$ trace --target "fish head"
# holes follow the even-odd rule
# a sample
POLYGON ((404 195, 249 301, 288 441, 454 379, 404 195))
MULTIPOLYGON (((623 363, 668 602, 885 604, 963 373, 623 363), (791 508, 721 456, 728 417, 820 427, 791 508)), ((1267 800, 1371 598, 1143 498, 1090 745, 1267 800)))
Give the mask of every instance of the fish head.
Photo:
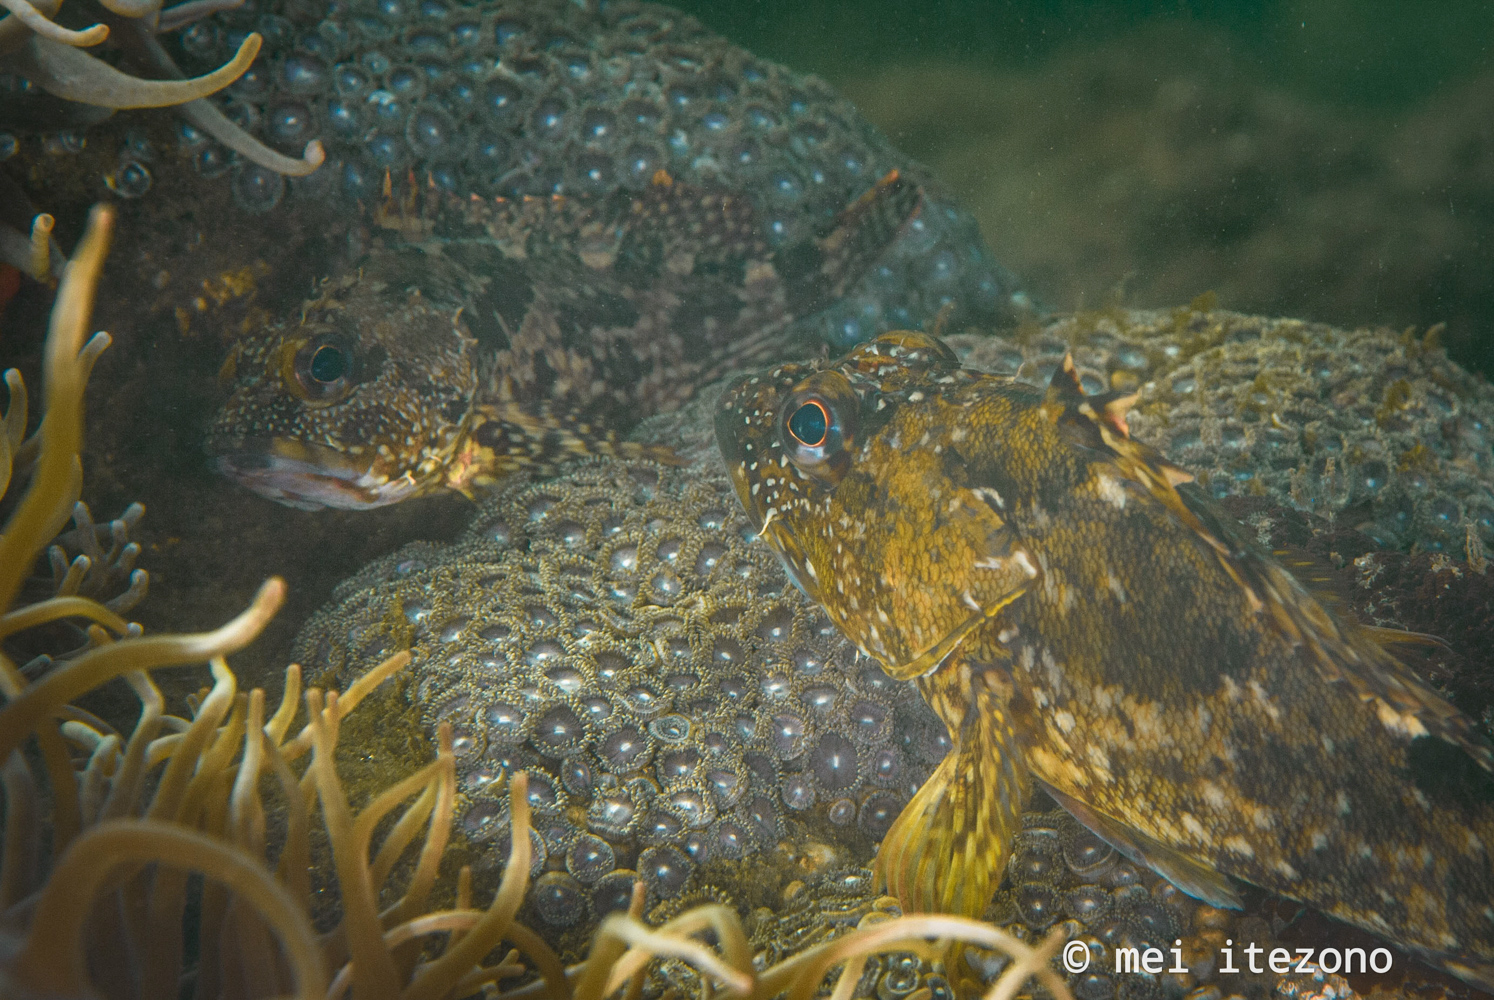
POLYGON ((1001 495, 975 473, 985 467, 970 462, 972 450, 1017 412, 997 393, 981 393, 982 380, 999 381, 961 369, 953 352, 938 339, 921 333, 897 332, 881 336, 828 365, 787 364, 738 381, 723 394, 715 419, 718 441, 735 489, 761 540, 776 552, 792 580, 865 652, 896 677, 918 677, 937 669, 966 635, 1020 595, 1037 570, 1003 516, 1001 495))
POLYGON ((364 509, 390 504, 441 488, 470 424, 479 384, 478 350, 462 319, 460 311, 361 277, 324 284, 321 294, 282 322, 270 324, 235 343, 219 375, 230 393, 210 428, 206 448, 221 473, 263 496, 300 509, 364 509))

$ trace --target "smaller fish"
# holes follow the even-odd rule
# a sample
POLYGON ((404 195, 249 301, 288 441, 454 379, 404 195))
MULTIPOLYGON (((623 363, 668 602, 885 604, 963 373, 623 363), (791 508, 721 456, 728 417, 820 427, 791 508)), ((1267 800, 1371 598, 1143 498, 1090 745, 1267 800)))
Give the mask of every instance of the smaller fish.
POLYGON ((923 334, 894 332, 823 366, 788 364, 740 381, 723 395, 716 418, 717 440, 743 506, 796 584, 893 677, 915 681, 948 728, 954 749, 894 823, 879 849, 875 870, 906 908, 980 914, 1003 872, 1025 799, 1041 787, 1097 834, 1194 896, 1225 908, 1239 905, 1234 877, 1303 902, 1403 945, 1486 990, 1494 985, 1494 751, 1473 724, 1384 649, 1376 632, 1342 624, 1193 484, 1189 474, 1130 436, 1125 417, 1134 395, 1085 395, 1069 358, 1045 389, 964 369, 944 343, 923 334))
POLYGON ((378 507, 448 487, 471 495, 521 468, 545 472, 566 456, 597 454, 668 459, 668 455, 619 440, 641 418, 680 406, 695 389, 733 367, 810 348, 792 339, 790 324, 830 304, 863 274, 921 210, 923 191, 893 171, 806 241, 774 249, 750 200, 736 194, 679 183, 660 170, 647 190, 587 198, 463 199, 432 192, 387 204, 378 217, 385 231, 351 275, 322 281, 314 298, 235 344, 222 369, 231 395, 212 425, 206 447, 223 473, 266 497, 305 509, 378 507))

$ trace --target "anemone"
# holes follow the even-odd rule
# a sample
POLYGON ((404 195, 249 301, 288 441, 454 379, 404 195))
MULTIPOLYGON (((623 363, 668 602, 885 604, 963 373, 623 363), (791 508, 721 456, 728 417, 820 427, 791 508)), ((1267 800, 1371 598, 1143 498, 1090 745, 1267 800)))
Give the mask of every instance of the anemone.
MULTIPOLYGON (((491 966, 481 962, 504 938, 529 953, 541 980, 563 990, 563 971, 548 947, 513 921, 527 886, 529 839, 520 836, 491 907, 474 911, 462 889, 455 910, 426 912, 450 830, 455 774, 449 732, 439 734, 436 761, 379 793, 355 815, 333 765, 340 722, 366 695, 410 660, 400 652, 364 675, 343 694, 302 688, 299 667, 289 667, 279 707, 267 714, 264 691, 241 692, 224 656, 251 642, 283 601, 284 584, 271 578, 243 613, 216 631, 193 635, 146 636, 119 615, 144 592, 127 534, 138 507, 103 531, 76 501, 80 491, 83 394, 90 370, 110 338, 84 334, 113 218, 96 209, 76 256, 65 266, 43 358, 45 411, 35 435, 25 438, 29 398, 17 372, 5 373, 11 399, 0 424, 0 498, 24 478, 25 488, 0 535, 0 637, 68 620, 89 622, 87 645, 51 662, 35 681, 0 650, 0 786, 6 803, 0 841, 0 995, 22 997, 177 996, 188 981, 195 996, 459 997, 505 977, 532 973, 509 955, 491 966), (311 806, 319 801, 343 908, 339 925, 320 936, 311 925, 311 806), (139 720, 127 735, 71 703, 116 676, 124 679, 140 700, 139 720), (214 683, 191 702, 190 719, 168 715, 151 670, 207 661, 214 683), (64 538, 83 552, 71 562, 53 546, 53 597, 27 604, 18 600, 26 575, 70 516, 76 527, 64 538), (391 874, 418 839, 413 868, 396 902, 380 910, 391 874), (131 577, 130 587, 107 604, 92 595, 110 575, 90 576, 94 568, 131 577), (194 909, 197 953, 191 957, 181 929, 189 905, 194 909), (436 933, 449 943, 422 962, 420 944, 436 933), (267 818, 279 808, 284 834, 268 844, 267 818), (374 831, 406 803, 376 848, 374 831), (292 737, 292 723, 303 700, 308 722, 292 737), (310 760, 299 777, 290 766, 302 756, 310 760)), ((527 827, 526 778, 520 773, 509 780, 515 829, 527 827)))
MULTIPOLYGON (((99 21, 84 29, 65 28, 55 20, 63 0, 0 0, 0 73, 11 73, 64 103, 48 109, 47 126, 85 124, 116 110, 176 107, 190 123, 243 158, 282 175, 305 176, 320 167, 326 156, 319 141, 308 142, 300 159, 271 150, 223 114, 207 98, 233 83, 250 68, 263 45, 262 35, 248 33, 229 62, 202 76, 187 78, 155 36, 174 31, 215 12, 239 6, 244 0, 188 0, 163 9, 162 0, 98 0, 99 21), (84 50, 103 46, 107 43, 154 78, 131 75, 84 50)), ((0 262, 8 263, 37 280, 47 280, 60 257, 50 242, 51 216, 33 215, 30 235, 0 221, 0 262)))
POLYGON ((20 75, 45 92, 66 101, 108 110, 180 107, 189 120, 246 158, 282 173, 299 176, 315 171, 325 157, 319 142, 309 142, 301 159, 286 157, 258 143, 203 100, 235 82, 253 63, 264 41, 258 33, 247 34, 228 63, 202 76, 187 79, 155 38, 160 33, 177 30, 217 11, 237 7, 243 0, 189 0, 164 9, 160 0, 99 0, 101 21, 85 29, 67 29, 54 20, 62 0, 0 0, 0 7, 9 12, 0 21, 0 69, 20 75), (132 76, 81 50, 99 45, 111 38, 128 56, 161 78, 132 76))

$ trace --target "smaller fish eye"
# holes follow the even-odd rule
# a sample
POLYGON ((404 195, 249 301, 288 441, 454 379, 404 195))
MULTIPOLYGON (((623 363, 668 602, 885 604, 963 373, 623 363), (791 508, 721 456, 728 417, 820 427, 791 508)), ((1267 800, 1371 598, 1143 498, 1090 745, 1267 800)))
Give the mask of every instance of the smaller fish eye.
POLYGON ((345 375, 348 367, 345 352, 333 345, 325 344, 316 348, 311 357, 308 369, 311 378, 320 383, 332 383, 345 375))
POLYGON ((331 405, 346 397, 354 388, 358 358, 348 341, 338 334, 325 334, 298 345, 287 345, 287 353, 282 355, 282 376, 287 386, 311 406, 331 405))
POLYGON ((825 404, 819 400, 813 398, 800 405, 790 417, 787 426, 794 439, 804 446, 810 448, 818 448, 824 444, 828 435, 831 423, 831 416, 825 404))

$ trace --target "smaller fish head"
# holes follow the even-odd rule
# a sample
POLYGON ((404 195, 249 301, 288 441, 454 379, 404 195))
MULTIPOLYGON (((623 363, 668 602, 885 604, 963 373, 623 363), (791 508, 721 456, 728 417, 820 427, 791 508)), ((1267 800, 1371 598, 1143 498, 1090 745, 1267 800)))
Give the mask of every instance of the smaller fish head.
POLYGON ((436 307, 416 294, 395 302, 385 288, 361 288, 356 280, 339 284, 302 309, 298 318, 270 327, 235 344, 221 374, 231 393, 211 427, 206 448, 223 474, 262 495, 294 507, 363 509, 392 503, 438 489, 470 422, 479 383, 476 346, 456 309, 436 307))
POLYGON ((956 357, 943 343, 924 334, 901 332, 882 336, 823 368, 794 363, 737 381, 723 396, 716 417, 717 437, 735 488, 761 539, 774 549, 791 577, 865 653, 878 659, 893 676, 914 677, 935 669, 967 633, 1012 600, 1037 572, 992 500, 968 475, 957 429, 966 413, 945 395, 967 388, 981 376, 960 370, 956 357))

